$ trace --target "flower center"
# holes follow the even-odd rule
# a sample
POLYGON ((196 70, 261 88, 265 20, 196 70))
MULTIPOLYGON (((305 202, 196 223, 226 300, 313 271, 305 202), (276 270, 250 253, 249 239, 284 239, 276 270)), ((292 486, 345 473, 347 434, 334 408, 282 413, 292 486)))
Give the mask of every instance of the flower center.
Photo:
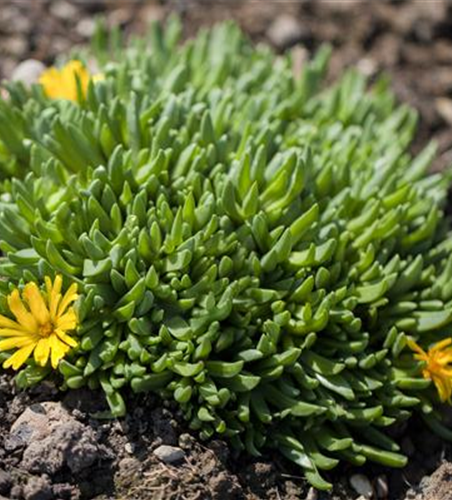
POLYGON ((53 326, 51 322, 47 322, 39 327, 39 333, 41 337, 48 337, 52 334, 53 330, 53 326))

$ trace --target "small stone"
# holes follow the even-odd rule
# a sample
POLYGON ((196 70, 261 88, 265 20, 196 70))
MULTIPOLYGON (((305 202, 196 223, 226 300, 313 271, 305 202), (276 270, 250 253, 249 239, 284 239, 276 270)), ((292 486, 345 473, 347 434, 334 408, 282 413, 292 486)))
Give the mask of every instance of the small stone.
POLYGON ((368 77, 372 76, 376 73, 378 68, 375 60, 371 58, 365 58, 360 59, 357 64, 357 68, 364 76, 368 77))
POLYGON ((52 15, 62 20, 71 20, 77 17, 78 11, 76 6, 66 1, 57 1, 51 3, 50 11, 52 15))
POLYGON ((452 125, 452 99, 451 99, 443 97, 436 99, 436 108, 439 114, 444 120, 448 125, 452 125))
POLYGON ((368 478, 361 474, 355 474, 350 477, 349 481, 352 488, 360 495, 367 499, 371 498, 373 494, 373 489, 371 484, 368 478))
POLYGON ((313 487, 310 487, 310 488, 306 496, 305 500, 317 500, 318 496, 317 490, 313 487))
POLYGON ((126 7, 120 8, 114 10, 110 12, 107 18, 108 25, 112 27, 120 26, 124 26, 130 21, 133 14, 131 9, 126 7))
POLYGON ((128 442, 127 442, 124 447, 126 452, 129 454, 133 454, 134 452, 135 447, 132 443, 128 442))
POLYGON ((81 36, 85 38, 90 38, 94 33, 96 25, 95 20, 92 18, 83 18, 77 23, 76 28, 76 32, 81 36))
POLYGON ((10 78, 15 81, 21 81, 27 85, 31 85, 38 82, 40 76, 45 69, 44 63, 34 59, 27 59, 19 64, 14 70, 10 78))
POLYGON ((193 445, 194 440, 193 439, 191 435, 187 433, 182 433, 179 437, 178 443, 181 448, 186 449, 190 449, 193 445))
POLYGON ((185 452, 180 448, 172 446, 166 445, 162 445, 154 450, 153 454, 158 458, 165 463, 170 464, 178 462, 182 460, 185 456, 185 452))
POLYGON ((139 17, 143 22, 146 26, 152 22, 164 20, 165 13, 165 9, 162 5, 158 5, 155 3, 149 3, 144 5, 140 12, 139 17))
POLYGON ((1 469, 0 470, 0 494, 3 495, 8 495, 10 491, 12 484, 11 478, 9 474, 5 471, 1 469))
POLYGON ((280 49, 284 49, 294 45, 306 38, 306 31, 298 20, 294 17, 286 14, 282 14, 276 18, 267 30, 267 36, 273 45, 280 49))
POLYGON ((23 55, 26 51, 28 47, 27 41, 24 37, 20 36, 14 36, 16 37, 7 38, 2 44, 2 50, 9 55, 18 57, 23 55))
POLYGON ((387 477, 384 475, 377 477, 375 488, 376 488, 376 493, 378 498, 382 499, 386 499, 388 496, 389 489, 388 488, 388 484, 387 477))

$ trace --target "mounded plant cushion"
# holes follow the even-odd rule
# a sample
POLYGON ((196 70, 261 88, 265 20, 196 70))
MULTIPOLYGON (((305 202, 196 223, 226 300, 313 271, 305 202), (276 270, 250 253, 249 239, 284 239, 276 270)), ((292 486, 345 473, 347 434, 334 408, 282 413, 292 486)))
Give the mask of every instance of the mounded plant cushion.
MULTIPOLYGON (((8 94, 0 104, 0 158, 4 182, 0 208, 0 236, 3 255, 0 265, 1 312, 14 320, 7 297, 33 282, 50 308, 51 298, 43 283, 63 278, 62 294, 75 282, 80 296, 75 303, 78 327, 70 335, 77 342, 53 370, 50 360, 43 367, 32 355, 16 377, 22 387, 52 376, 66 388, 103 387, 113 416, 125 415, 124 395, 147 390, 178 403, 190 426, 206 439, 217 433, 254 456, 271 447, 302 467, 308 480, 319 489, 330 487, 318 471, 335 467, 341 459, 360 465, 368 459, 400 467, 407 461, 384 429, 417 413, 446 438, 452 434, 440 423, 439 402, 450 398, 452 383, 449 374, 452 283, 452 240, 443 212, 450 175, 445 173, 426 174, 435 149, 429 145, 416 159, 408 153, 417 118, 411 109, 397 105, 383 80, 368 89, 364 78, 352 70, 330 88, 322 85, 329 50, 321 49, 300 75, 293 75, 290 57, 277 57, 266 47, 253 47, 234 25, 221 25, 179 47, 179 25, 175 20, 163 29, 155 25, 148 40, 139 39, 126 48, 99 31, 89 57, 95 56, 101 76, 83 83, 77 78, 77 100, 54 98, 46 90, 46 79, 29 91, 16 83, 7 84, 8 94)), ((14 349, 0 353, 3 362, 14 354, 14 349)))

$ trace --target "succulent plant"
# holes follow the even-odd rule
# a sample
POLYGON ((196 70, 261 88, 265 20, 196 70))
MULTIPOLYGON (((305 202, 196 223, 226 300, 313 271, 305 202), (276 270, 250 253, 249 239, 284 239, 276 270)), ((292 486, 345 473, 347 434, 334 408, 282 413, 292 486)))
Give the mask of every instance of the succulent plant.
MULTIPOLYGON (((179 47, 180 26, 174 19, 165 29, 155 24, 148 41, 140 38, 124 49, 98 33, 93 50, 105 79, 91 82, 75 101, 48 98, 40 85, 28 90, 16 83, 5 84, 9 96, 0 102, 0 154, 3 182, 0 216, 2 313, 9 315, 7 295, 31 282, 43 285, 45 277, 63 276, 64 289, 76 282, 80 296, 75 304, 79 327, 72 337, 79 342, 58 365, 64 388, 103 388, 114 417, 127 412, 123 397, 129 392, 153 391, 165 399, 176 400, 191 427, 206 439, 217 433, 254 456, 271 447, 303 468, 307 479, 317 488, 331 487, 318 471, 334 468, 342 460, 361 465, 368 459, 399 468, 407 462, 384 429, 418 412, 432 428, 449 438, 452 433, 441 424, 436 386, 447 377, 447 355, 441 380, 423 349, 414 357, 415 342, 425 347, 448 338, 452 319, 452 238, 443 212, 450 179, 449 173, 426 174, 436 149, 430 145, 414 159, 408 151, 417 124, 415 111, 397 104, 384 79, 369 88, 363 76, 350 70, 332 87, 322 84, 330 51, 321 49, 300 75, 293 75, 290 56, 277 57, 267 47, 253 47, 233 24, 220 25, 179 47)), ((51 365, 41 366, 31 359, 16 378, 22 387, 52 375, 51 365)), ((11 350, 0 354, 2 361, 10 358, 11 350)))

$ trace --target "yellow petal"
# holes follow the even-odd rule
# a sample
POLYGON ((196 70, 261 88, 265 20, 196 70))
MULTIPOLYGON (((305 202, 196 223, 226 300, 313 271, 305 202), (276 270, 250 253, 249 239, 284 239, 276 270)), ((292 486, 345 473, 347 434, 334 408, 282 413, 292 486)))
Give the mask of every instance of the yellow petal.
POLYGON ((50 335, 51 358, 51 363, 53 368, 56 369, 58 366, 60 360, 64 358, 64 357, 71 348, 59 340, 59 338, 55 335, 50 335))
POLYGON ((0 315, 0 328, 20 329, 22 328, 20 324, 13 320, 2 315, 0 315))
POLYGON ((28 337, 32 338, 35 334, 22 330, 16 329, 4 328, 0 328, 0 337, 9 337, 13 336, 22 337, 28 337))
POLYGON ((449 400, 451 396, 452 388, 450 382, 447 378, 443 378, 438 376, 433 376, 433 380, 438 392, 441 402, 445 402, 449 400))
POLYGON ((36 362, 41 366, 45 366, 48 360, 50 352, 50 344, 49 337, 45 338, 41 338, 37 344, 34 351, 34 357, 36 362))
POLYGON ((90 77, 89 73, 80 61, 74 60, 69 62, 59 70, 56 68, 49 68, 48 70, 44 71, 39 80, 39 83, 43 86, 45 94, 49 97, 54 99, 59 98, 73 100, 77 100, 77 77, 79 81, 82 92, 85 96, 90 77))
POLYGON ((61 330, 67 331, 75 329, 77 325, 77 318, 75 312, 73 308, 70 308, 66 313, 59 317, 58 318, 56 324, 56 328, 60 329, 61 330))
POLYGON ((13 337, 8 339, 0 341, 0 351, 6 351, 15 348, 20 348, 26 346, 30 344, 34 344, 33 340, 28 337, 13 337))
POLYGON ((410 339, 408 339, 407 342, 407 344, 410 348, 411 349, 416 352, 423 356, 427 356, 427 353, 414 341, 410 339))
POLYGON ((452 338, 446 338, 448 339, 443 339, 443 340, 437 343, 431 348, 429 349, 429 353, 432 353, 443 350, 445 347, 449 346, 452 342, 452 338))
POLYGON ((44 325, 50 321, 50 315, 43 297, 41 292, 35 282, 32 282, 27 284, 24 288, 23 295, 25 298, 32 314, 36 319, 40 325, 44 325))
POLYGON ((16 288, 8 297, 8 304, 11 311, 14 315, 21 326, 29 332, 36 332, 38 328, 38 325, 36 320, 33 316, 25 307, 20 297, 19 291, 16 288))
POLYGON ((78 344, 76 340, 69 336, 61 330, 60 329, 56 329, 55 332, 60 339, 67 344, 72 347, 76 347, 78 344))
POLYGON ((23 347, 18 350, 3 363, 3 368, 7 369, 11 367, 15 370, 18 370, 27 360, 31 354, 34 348, 34 344, 23 347))
POLYGON ((59 306, 57 315, 60 316, 64 313, 67 307, 78 298, 77 289, 77 284, 73 283, 69 288, 65 294, 59 306))
POLYGON ((46 286, 48 295, 49 309, 50 315, 53 321, 56 317, 59 303, 61 299, 62 277, 61 275, 56 275, 53 285, 49 277, 45 277, 46 286))

